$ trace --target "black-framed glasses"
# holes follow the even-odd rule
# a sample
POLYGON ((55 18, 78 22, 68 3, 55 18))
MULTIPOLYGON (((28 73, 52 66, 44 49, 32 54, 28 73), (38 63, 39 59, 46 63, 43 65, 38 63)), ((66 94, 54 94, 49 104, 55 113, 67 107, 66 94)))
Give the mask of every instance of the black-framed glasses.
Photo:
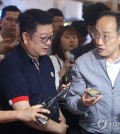
POLYGON ((17 19, 15 19, 11 17, 7 17, 6 19, 9 23, 13 23, 13 21, 16 25, 17 23, 17 19))
POLYGON ((52 35, 44 37, 39 37, 31 33, 28 33, 31 35, 37 38, 41 43, 46 44, 48 40, 52 41, 54 38, 54 36, 52 35))
POLYGON ((46 43, 49 39, 51 42, 54 38, 54 36, 52 35, 44 37, 39 37, 31 33, 28 34, 35 36, 33 37, 35 37, 44 44, 46 44, 46 43))
POLYGON ((107 35, 100 35, 99 31, 94 27, 93 26, 89 26, 88 28, 88 32, 92 39, 93 39, 97 42, 98 42, 100 38, 101 38, 104 43, 106 44, 107 43, 114 38, 120 35, 120 33, 118 33, 118 34, 111 37, 107 35))

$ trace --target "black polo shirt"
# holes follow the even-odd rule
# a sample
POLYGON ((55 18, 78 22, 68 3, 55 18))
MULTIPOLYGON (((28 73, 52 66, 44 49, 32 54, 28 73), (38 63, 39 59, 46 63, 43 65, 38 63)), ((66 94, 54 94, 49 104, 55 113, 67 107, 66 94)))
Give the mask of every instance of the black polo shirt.
MULTIPOLYGON (((31 106, 36 104, 42 99, 49 101, 52 98, 57 94, 55 86, 55 75, 54 68, 50 59, 48 56, 43 56, 39 58, 39 68, 36 67, 33 60, 24 50, 21 46, 20 44, 19 44, 14 51, 8 54, 0 64, 0 101, 1 109, 4 110, 9 110, 11 109, 11 105, 17 102, 28 100, 29 101, 31 106)), ((36 134, 44 134, 45 132, 40 131, 33 129, 29 127, 23 123, 19 122, 13 122, 11 123, 3 124, 2 127, 2 134, 17 134, 27 134, 31 133, 36 134)), ((53 121, 58 121, 59 113, 58 106, 57 108, 57 113, 56 111, 52 117, 53 121)), ((57 100, 55 104, 56 107, 57 105, 57 100)))

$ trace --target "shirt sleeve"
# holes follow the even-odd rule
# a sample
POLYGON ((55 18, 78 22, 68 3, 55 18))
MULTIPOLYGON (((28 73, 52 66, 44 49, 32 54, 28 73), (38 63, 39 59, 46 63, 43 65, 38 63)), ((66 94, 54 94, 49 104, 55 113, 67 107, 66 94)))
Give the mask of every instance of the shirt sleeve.
POLYGON ((1 91, 5 97, 6 99, 9 103, 11 105, 17 102, 24 101, 28 101, 29 99, 28 89, 26 80, 25 75, 23 69, 20 64, 17 63, 13 61, 3 61, 0 65, 0 77, 1 75, 0 79, 1 91))

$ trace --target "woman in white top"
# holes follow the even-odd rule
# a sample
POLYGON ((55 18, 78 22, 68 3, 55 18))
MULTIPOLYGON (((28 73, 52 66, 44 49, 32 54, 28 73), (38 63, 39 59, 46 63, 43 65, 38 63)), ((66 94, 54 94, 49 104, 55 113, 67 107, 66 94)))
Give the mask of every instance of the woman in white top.
POLYGON ((62 77, 66 72, 68 69, 70 65, 69 61, 67 61, 65 53, 67 52, 65 51, 70 51, 78 46, 79 42, 79 40, 78 35, 76 31, 72 26, 68 25, 66 26, 64 26, 60 27, 60 28, 56 34, 56 35, 52 43, 52 55, 50 57, 53 63, 55 69, 56 77, 56 87, 60 86, 59 85, 59 82, 62 77))
MULTIPOLYGON (((71 65, 69 61, 70 60, 67 60, 66 56, 66 52, 69 51, 70 51, 78 46, 79 42, 79 39, 77 33, 73 27, 68 25, 69 26, 64 26, 60 27, 60 28, 56 34, 55 38, 53 39, 52 46, 52 55, 50 57, 53 63, 55 69, 56 77, 56 85, 57 89, 59 86, 59 82, 61 79, 63 75, 64 75, 71 65)), ((77 128, 79 128, 78 123, 79 117, 69 112, 64 105, 60 105, 60 107, 64 116, 65 116, 66 120, 66 122, 69 126, 67 133, 68 134, 74 134, 72 133, 76 134, 79 133, 79 129, 77 132, 77 128)), ((62 100, 62 103, 65 103, 65 100, 62 100)))

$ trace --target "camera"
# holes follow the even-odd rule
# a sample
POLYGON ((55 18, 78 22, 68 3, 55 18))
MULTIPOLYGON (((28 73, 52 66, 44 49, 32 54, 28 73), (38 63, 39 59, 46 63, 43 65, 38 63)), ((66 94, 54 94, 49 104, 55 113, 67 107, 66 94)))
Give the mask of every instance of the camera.
POLYGON ((39 101, 38 104, 44 105, 43 106, 43 108, 48 109, 50 112, 50 114, 46 114, 42 113, 44 115, 49 119, 45 120, 39 117, 37 117, 37 119, 40 123, 45 124, 46 124, 48 120, 52 117, 57 110, 58 109, 58 105, 56 103, 57 99, 65 94, 66 94, 67 90, 64 90, 62 91, 54 97, 52 98, 50 97, 46 98, 42 97, 39 101))

